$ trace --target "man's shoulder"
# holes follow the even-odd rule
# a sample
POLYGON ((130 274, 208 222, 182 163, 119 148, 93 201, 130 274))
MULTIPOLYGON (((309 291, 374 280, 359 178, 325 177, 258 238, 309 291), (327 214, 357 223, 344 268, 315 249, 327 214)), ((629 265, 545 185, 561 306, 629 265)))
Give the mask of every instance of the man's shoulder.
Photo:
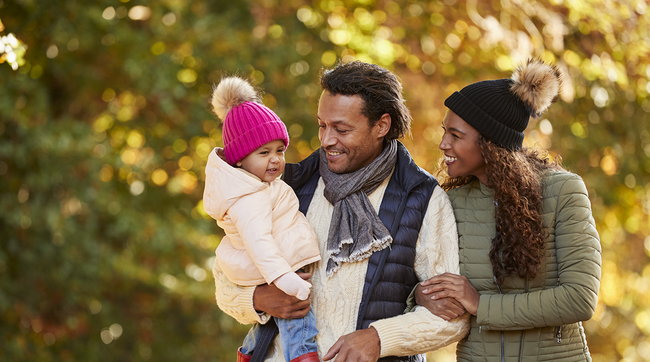
POLYGON ((319 150, 316 150, 308 157, 297 163, 286 163, 285 169, 282 180, 295 190, 300 188, 314 179, 317 179, 316 175, 319 175, 319 160, 320 162, 319 150))
POLYGON ((407 189, 408 189, 421 184, 432 188, 438 185, 437 179, 427 171, 417 165, 410 154, 407 149, 402 143, 398 141, 398 153, 395 170, 396 175, 395 175, 394 179, 407 189))

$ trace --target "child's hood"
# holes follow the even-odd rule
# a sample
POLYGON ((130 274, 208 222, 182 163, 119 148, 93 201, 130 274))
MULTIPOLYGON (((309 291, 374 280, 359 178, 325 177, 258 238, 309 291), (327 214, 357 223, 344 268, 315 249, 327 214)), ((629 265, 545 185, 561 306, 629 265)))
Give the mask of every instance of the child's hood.
POLYGON ((217 155, 215 149, 209 155, 208 161, 205 169, 206 177, 203 199, 203 205, 205 212, 216 220, 221 220, 224 216, 230 207, 242 197, 249 194, 257 192, 269 187, 269 184, 262 181, 254 175, 242 169, 231 166, 217 155))

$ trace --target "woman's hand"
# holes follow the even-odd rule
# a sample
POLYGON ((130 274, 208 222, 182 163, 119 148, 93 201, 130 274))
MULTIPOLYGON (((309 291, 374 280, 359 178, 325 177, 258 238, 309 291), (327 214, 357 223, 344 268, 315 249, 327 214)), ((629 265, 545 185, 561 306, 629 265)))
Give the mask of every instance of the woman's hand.
MULTIPOLYGON (((471 315, 476 315, 479 303, 480 295, 465 276, 449 273, 445 273, 433 277, 419 284, 423 289, 421 294, 427 295, 431 295, 430 299, 435 300, 439 300, 450 297, 458 301, 471 315)), ((417 294, 416 299, 417 302, 417 294)))
POLYGON ((447 321, 455 319, 461 316, 465 313, 464 307, 456 299, 449 297, 448 298, 432 299, 429 295, 425 295, 422 291, 426 288, 419 284, 417 285, 415 293, 415 299, 417 304, 426 308, 433 314, 447 321))

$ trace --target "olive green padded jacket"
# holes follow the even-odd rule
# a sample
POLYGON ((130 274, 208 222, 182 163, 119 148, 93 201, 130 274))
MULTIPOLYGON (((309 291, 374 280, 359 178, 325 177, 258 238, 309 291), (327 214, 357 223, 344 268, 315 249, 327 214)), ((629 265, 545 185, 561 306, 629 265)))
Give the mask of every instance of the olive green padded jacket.
POLYGON ((510 275, 499 287, 495 284, 489 254, 495 234, 495 206, 492 190, 476 181, 448 192, 456 217, 459 236, 460 272, 467 277, 481 295, 476 317, 472 316, 470 333, 457 346, 458 361, 591 361, 582 322, 591 318, 596 308, 601 274, 601 248, 585 185, 580 177, 569 172, 549 171, 543 176, 543 222, 548 231, 545 244, 545 256, 536 278, 529 280, 510 275))

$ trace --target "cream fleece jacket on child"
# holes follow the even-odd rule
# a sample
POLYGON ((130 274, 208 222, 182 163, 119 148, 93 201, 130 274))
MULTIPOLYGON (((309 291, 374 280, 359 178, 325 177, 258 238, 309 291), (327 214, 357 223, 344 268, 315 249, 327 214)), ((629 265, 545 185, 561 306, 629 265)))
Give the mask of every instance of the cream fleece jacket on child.
MULTIPOLYGON (((355 331, 359 306, 362 296, 364 281, 368 265, 368 259, 354 263, 343 263, 338 271, 331 277, 326 276, 327 255, 325 251, 333 207, 324 197, 324 181, 320 179, 307 214, 307 219, 314 229, 319 241, 322 261, 312 265, 312 282, 311 307, 315 314, 319 333, 316 339, 321 358, 340 337, 355 331)), ((463 338, 469 330, 468 315, 448 322, 430 313, 426 308, 417 306, 413 312, 377 321, 370 325, 376 329, 380 339, 381 349, 380 356, 399 356, 425 353, 446 346, 463 338)), ((421 227, 416 247, 415 271, 420 281, 445 272, 459 273, 458 235, 453 211, 447 195, 440 187, 436 187, 431 199, 421 227)), ((216 262, 213 269, 216 286, 216 301, 222 310, 243 324, 266 323, 271 316, 258 313, 253 308, 254 287, 240 287, 228 281, 216 262)), ((390 178, 390 176, 368 197, 377 212, 390 178)), ((284 357, 277 337, 267 356, 266 362, 284 362, 284 357)))
POLYGON ((225 235, 216 251, 216 259, 221 269, 232 282, 244 286, 254 286, 266 283, 274 283, 286 293, 304 300, 310 295, 310 285, 293 272, 320 259, 317 237, 305 216, 299 210, 299 201, 292 189, 284 181, 277 179, 271 182, 264 182, 256 176, 240 168, 235 168, 224 161, 213 151, 209 156, 205 171, 206 177, 203 201, 204 210, 211 216, 224 231, 225 235))

